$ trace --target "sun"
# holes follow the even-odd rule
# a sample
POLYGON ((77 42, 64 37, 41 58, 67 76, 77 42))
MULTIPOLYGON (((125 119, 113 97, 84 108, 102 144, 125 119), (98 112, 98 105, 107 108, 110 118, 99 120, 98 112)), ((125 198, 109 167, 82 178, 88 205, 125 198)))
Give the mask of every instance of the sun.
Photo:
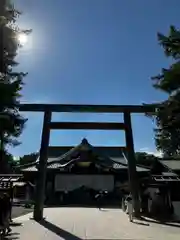
POLYGON ((26 34, 22 33, 21 32, 18 36, 18 40, 20 44, 20 45, 24 46, 28 41, 28 36, 26 34))

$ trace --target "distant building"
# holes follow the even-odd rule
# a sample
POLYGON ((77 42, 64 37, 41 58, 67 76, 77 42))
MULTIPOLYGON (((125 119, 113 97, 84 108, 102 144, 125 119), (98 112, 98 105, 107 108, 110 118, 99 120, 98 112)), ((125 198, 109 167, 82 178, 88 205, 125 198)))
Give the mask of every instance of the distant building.
POLYGON ((170 170, 168 171, 172 171, 180 176, 180 160, 161 160, 160 163, 166 168, 170 170))
MULTIPOLYGON (((151 199, 154 199, 158 197, 156 195, 163 197, 163 201, 161 203, 159 207, 158 205, 159 211, 166 213, 165 212, 168 208, 173 212, 176 219, 180 220, 180 190, 179 192, 180 186, 180 161, 178 160, 165 160, 161 159, 163 160, 155 160, 150 168, 150 176, 146 179, 143 180, 143 185, 146 186, 146 192, 148 192, 151 197, 151 199), (166 207, 163 205, 165 203, 166 207)), ((154 211, 157 212, 157 209, 154 211)))
MULTIPOLYGON (((83 139, 81 143, 74 147, 49 147, 47 166, 46 193, 46 202, 52 202, 61 203, 65 197, 67 203, 67 196, 72 196, 68 198, 72 201, 79 199, 83 201, 87 200, 88 198, 92 200, 92 195, 99 191, 105 191, 112 195, 118 194, 121 188, 125 186, 129 189, 128 178, 128 163, 122 153, 122 149, 117 147, 95 147, 89 144, 87 140, 83 139)), ((20 170, 23 174, 26 181, 32 182, 34 184, 38 173, 39 157, 36 162, 27 165, 21 166, 20 170)), ((137 166, 136 168, 139 176, 143 177, 147 176, 150 170, 144 167, 137 166)))

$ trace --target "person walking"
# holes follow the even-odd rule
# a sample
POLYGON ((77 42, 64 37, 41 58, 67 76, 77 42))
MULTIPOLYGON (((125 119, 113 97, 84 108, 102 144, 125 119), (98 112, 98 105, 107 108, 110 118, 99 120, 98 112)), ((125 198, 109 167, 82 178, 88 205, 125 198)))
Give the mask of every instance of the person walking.
POLYGON ((12 223, 13 222, 12 217, 12 208, 13 204, 14 192, 14 187, 12 187, 10 191, 10 196, 9 194, 10 200, 9 204, 10 212, 10 222, 12 223))
POLYGON ((97 202, 97 206, 99 209, 100 210, 101 210, 103 198, 104 195, 102 191, 98 192, 95 196, 96 202, 97 202))
POLYGON ((126 199, 127 204, 127 208, 129 217, 129 221, 132 222, 133 222, 133 206, 132 197, 130 194, 126 199))
POLYGON ((10 223, 10 208, 9 201, 10 201, 9 197, 7 193, 3 193, 3 195, 1 195, 0 200, 0 221, 1 233, 4 237, 6 234, 6 233, 10 233, 11 232, 10 223))
POLYGON ((12 231, 10 227, 11 210, 11 201, 10 197, 8 193, 5 193, 4 196, 4 206, 3 204, 4 210, 4 219, 5 227, 7 231, 7 233, 10 233, 12 231))

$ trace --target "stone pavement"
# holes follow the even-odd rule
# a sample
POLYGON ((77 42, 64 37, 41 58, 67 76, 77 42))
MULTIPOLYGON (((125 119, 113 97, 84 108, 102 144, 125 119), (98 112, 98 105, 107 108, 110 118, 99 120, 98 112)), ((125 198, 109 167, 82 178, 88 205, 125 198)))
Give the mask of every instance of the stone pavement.
POLYGON ((17 223, 22 223, 22 226, 13 227, 13 232, 8 239, 31 240, 29 239, 38 240, 43 240, 47 239, 52 240, 73 240, 92 239, 101 240, 105 239, 120 240, 180 240, 180 226, 170 226, 153 223, 141 222, 137 221, 134 223, 129 223, 127 215, 120 210, 116 209, 105 209, 101 210, 94 208, 48 208, 44 210, 44 214, 46 218, 41 224, 37 223, 33 220, 29 220, 32 215, 31 213, 13 220, 17 223))

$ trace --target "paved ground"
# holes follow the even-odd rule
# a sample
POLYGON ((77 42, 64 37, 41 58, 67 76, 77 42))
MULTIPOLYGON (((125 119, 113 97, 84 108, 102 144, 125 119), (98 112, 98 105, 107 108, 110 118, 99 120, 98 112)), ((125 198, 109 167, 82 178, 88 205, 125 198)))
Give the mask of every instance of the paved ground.
POLYGON ((105 209, 101 211, 97 209, 89 208, 47 208, 44 212, 46 219, 41 224, 29 219, 32 215, 31 213, 27 215, 19 217, 14 220, 17 223, 22 223, 22 226, 13 227, 13 234, 7 239, 31 240, 29 239, 38 240, 43 240, 47 239, 52 240, 73 240, 92 239, 101 240, 105 239, 120 240, 180 240, 180 225, 171 226, 154 223, 141 222, 131 223, 128 220, 127 215, 120 210, 114 209, 105 209))
POLYGON ((12 209, 12 218, 16 218, 20 216, 24 215, 33 211, 33 209, 24 208, 23 206, 13 206, 12 209))

